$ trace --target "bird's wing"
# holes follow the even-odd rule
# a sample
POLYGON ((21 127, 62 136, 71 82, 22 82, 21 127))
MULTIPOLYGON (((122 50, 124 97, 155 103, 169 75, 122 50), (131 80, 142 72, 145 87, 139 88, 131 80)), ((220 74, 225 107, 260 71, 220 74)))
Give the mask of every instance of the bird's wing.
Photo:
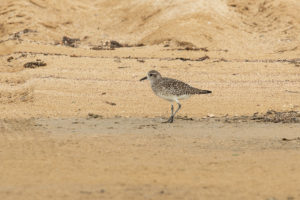
POLYGON ((164 80, 160 82, 160 86, 164 88, 169 91, 172 95, 176 95, 180 96, 181 95, 192 94, 196 94, 198 89, 196 88, 194 88, 187 84, 181 81, 175 79, 167 78, 163 78, 164 80))

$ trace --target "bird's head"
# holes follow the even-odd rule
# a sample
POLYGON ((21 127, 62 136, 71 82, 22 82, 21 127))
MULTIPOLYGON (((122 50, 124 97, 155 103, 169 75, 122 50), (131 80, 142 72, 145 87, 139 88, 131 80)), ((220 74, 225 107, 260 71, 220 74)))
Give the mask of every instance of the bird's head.
POLYGON ((146 80, 147 79, 151 81, 151 82, 161 78, 162 77, 160 73, 159 72, 155 70, 152 70, 150 71, 146 74, 148 75, 140 79, 140 81, 146 80))

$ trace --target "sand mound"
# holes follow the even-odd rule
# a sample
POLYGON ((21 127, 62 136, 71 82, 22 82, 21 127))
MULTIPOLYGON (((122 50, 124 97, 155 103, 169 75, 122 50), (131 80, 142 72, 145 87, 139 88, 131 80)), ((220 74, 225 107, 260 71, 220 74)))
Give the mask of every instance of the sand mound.
POLYGON ((219 48, 224 48, 239 52, 245 52, 259 48, 259 49, 270 53, 275 49, 290 45, 294 47, 290 42, 296 42, 299 44, 300 36, 296 33, 300 31, 299 25, 300 23, 298 15, 300 8, 300 4, 293 1, 256 1, 255 4, 250 1, 231 1, 225 4, 220 1, 219 4, 224 9, 211 9, 207 6, 194 12, 186 13, 160 25, 157 29, 142 39, 143 43, 158 44, 166 40, 176 40, 190 42, 200 47, 207 46, 214 49, 219 48))
POLYGON ((203 0, 179 1, 140 1, 136 0, 118 1, 105 0, 96 2, 91 0, 83 2, 79 0, 52 1, 30 0, 11 1, 6 0, 1 3, 0 17, 1 15, 0 30, 3 40, 12 39, 51 43, 60 43, 64 36, 79 38, 82 45, 97 44, 104 40, 113 39, 125 43, 134 44, 139 43, 150 44, 159 44, 169 41, 187 42, 198 47, 208 47, 212 49, 229 49, 236 52, 247 54, 251 51, 259 50, 267 53, 282 52, 295 49, 299 43, 300 19, 297 15, 300 11, 300 2, 289 0, 279 0, 239 1, 233 0, 227 1, 217 0, 207 1, 203 0))

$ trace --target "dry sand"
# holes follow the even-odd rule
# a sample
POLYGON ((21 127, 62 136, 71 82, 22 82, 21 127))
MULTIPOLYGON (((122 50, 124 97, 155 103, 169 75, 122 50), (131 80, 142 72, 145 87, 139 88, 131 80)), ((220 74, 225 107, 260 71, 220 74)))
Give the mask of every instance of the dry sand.
POLYGON ((300 61, 300 2, 292 0, 255 1, 213 0, 181 0, 169 1, 105 0, 99 1, 59 0, 1 0, 0 5, 0 159, 0 199, 271 199, 300 199, 299 186, 300 179, 299 166, 299 147, 300 75, 299 71, 300 61), (212 90, 213 94, 196 96, 185 101, 174 124, 161 124, 162 119, 169 116, 170 104, 154 96, 148 82, 137 81, 151 69, 156 69, 164 76, 180 79, 198 88, 212 90))

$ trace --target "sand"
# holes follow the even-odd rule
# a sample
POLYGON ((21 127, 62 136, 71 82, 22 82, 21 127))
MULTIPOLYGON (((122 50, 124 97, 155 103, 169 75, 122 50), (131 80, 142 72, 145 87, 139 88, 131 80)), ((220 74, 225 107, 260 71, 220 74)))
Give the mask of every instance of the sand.
POLYGON ((160 118, 149 119, 133 118, 104 119, 70 118, 51 119, 46 118, 33 120, 1 122, 12 132, 1 135, 0 195, 0 199, 296 199, 300 198, 299 188, 300 178, 298 167, 300 162, 299 155, 299 124, 269 124, 253 122, 229 123, 210 121, 194 121, 177 119, 175 124, 160 124, 160 118))
POLYGON ((135 0, 117 1, 108 0, 96 1, 65 0, 61 1, 23 0, 15 1, 5 0, 0 2, 0 140, 1 146, 0 199, 249 199, 300 199, 298 188, 300 175, 297 171, 299 152, 300 84, 300 34, 300 2, 291 0, 255 1, 213 0, 139 1, 135 0), (179 79, 201 89, 212 90, 212 94, 195 96, 182 102, 182 107, 174 124, 161 124, 170 114, 170 104, 154 95, 147 81, 138 82, 151 69, 157 70, 164 76, 179 79))

